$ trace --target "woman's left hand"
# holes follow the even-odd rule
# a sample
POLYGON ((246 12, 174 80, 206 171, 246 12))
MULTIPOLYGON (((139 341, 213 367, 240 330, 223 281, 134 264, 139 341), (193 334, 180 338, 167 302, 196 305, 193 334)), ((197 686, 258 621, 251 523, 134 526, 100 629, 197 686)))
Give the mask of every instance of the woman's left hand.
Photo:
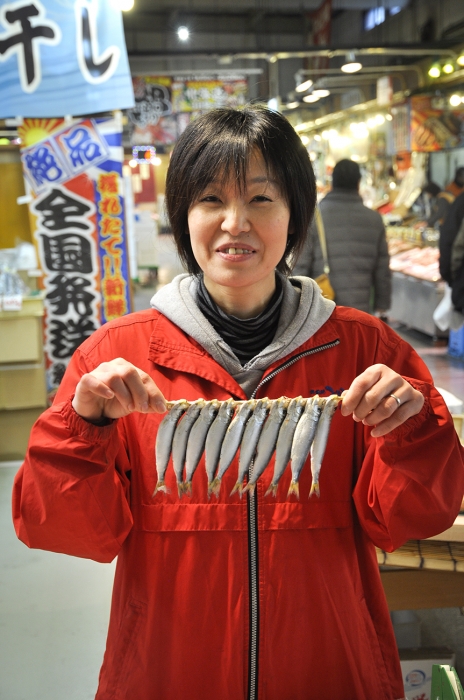
POLYGON ((388 367, 381 364, 377 364, 368 368, 353 381, 349 389, 343 393, 343 401, 341 407, 342 415, 346 416, 352 414, 354 420, 369 426, 375 426, 371 432, 372 437, 382 437, 399 426, 409 418, 419 413, 424 403, 424 396, 398 374, 388 367))

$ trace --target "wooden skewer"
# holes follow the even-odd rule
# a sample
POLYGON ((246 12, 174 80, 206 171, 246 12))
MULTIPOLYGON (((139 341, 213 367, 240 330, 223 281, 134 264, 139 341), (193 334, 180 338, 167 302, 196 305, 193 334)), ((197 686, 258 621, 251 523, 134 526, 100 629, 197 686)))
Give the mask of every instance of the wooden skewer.
MULTIPOLYGON (((181 401, 186 402, 189 406, 196 402, 194 401, 188 401, 184 399, 179 399, 175 401, 167 401, 166 406, 168 411, 181 401)), ((274 402, 283 399, 285 400, 284 405, 286 408, 292 399, 288 397, 284 396, 277 399, 266 399, 269 401, 274 402)), ((246 402, 243 400, 233 400, 231 404, 235 407, 238 407, 246 402)), ((343 401, 343 396, 337 396, 339 402, 343 401)), ((330 397, 320 397, 320 398, 325 401, 330 397)), ((305 403, 309 398, 304 398, 305 403)), ((218 403, 225 403, 222 401, 218 403)), ((203 400, 207 401, 206 399, 203 400)))

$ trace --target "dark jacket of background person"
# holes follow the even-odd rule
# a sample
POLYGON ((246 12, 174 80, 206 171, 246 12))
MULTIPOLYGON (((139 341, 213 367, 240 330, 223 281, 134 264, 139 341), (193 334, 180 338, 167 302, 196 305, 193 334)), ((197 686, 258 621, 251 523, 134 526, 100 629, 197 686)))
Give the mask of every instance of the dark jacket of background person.
POLYGON ((457 235, 464 217, 464 193, 457 197, 455 201, 451 204, 447 215, 443 224, 440 228, 439 249, 440 254, 439 263, 440 276, 452 287, 453 281, 451 267, 451 261, 453 244, 457 235))
MULTIPOLYGON (((352 161, 344 160, 336 164, 333 173, 333 188, 319 204, 324 225, 327 245, 331 284, 335 291, 335 300, 338 305, 349 306, 366 312, 389 310, 391 301, 391 273, 389 267, 389 256, 384 225, 379 213, 371 210, 364 205, 358 191, 360 176, 359 166, 352 161), (373 291, 373 310, 371 297, 373 291)), ((323 263, 316 225, 313 222, 304 248, 293 269, 293 275, 305 275, 314 278, 323 273, 323 263)))

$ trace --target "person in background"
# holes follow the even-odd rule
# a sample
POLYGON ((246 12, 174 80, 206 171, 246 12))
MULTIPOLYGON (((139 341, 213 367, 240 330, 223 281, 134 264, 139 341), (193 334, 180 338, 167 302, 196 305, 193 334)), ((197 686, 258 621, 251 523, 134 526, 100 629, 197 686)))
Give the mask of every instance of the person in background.
POLYGON ((464 166, 461 166, 456 169, 455 174, 454 180, 445 187, 445 191, 450 192, 455 198, 464 192, 464 166))
POLYGON ((96 700, 156 700, 246 700, 397 700, 404 697, 401 668, 374 545, 390 552, 409 539, 423 539, 451 527, 458 513, 464 488, 464 455, 451 416, 422 359, 385 323, 356 309, 339 307, 323 296, 313 279, 289 276, 293 253, 305 239, 316 203, 316 184, 308 153, 290 123, 280 114, 255 105, 238 110, 213 110, 190 123, 174 147, 166 179, 166 203, 178 252, 187 270, 155 294, 151 308, 104 324, 74 352, 54 401, 32 428, 26 459, 15 479, 13 511, 17 535, 29 546, 107 562, 118 556, 107 643, 96 700), (231 495, 238 473, 237 456, 224 474, 218 497, 209 498, 204 458, 196 469, 190 495, 180 496, 171 464, 159 491, 155 444, 167 401, 219 400, 229 409, 231 399, 328 396, 335 393, 343 400, 334 414, 320 478, 320 497, 309 497, 312 481, 309 457, 300 475, 299 498, 289 495, 291 476, 288 464, 276 492, 265 493, 273 480, 274 460, 270 459, 253 492, 231 495))
MULTIPOLYGON (((330 270, 330 281, 335 293, 335 300, 338 305, 348 306, 367 312, 376 312, 382 316, 386 314, 391 302, 391 273, 389 267, 389 255, 384 224, 379 213, 369 209, 365 206, 359 193, 361 174, 358 164, 348 159, 342 159, 335 165, 332 177, 332 189, 321 201, 319 206, 324 226, 330 270)), ((323 261, 316 223, 313 222, 303 249, 293 268, 293 275, 306 275, 314 279, 323 273, 323 261)))
POLYGON ((450 206, 456 197, 450 192, 442 189, 434 182, 428 182, 422 190, 422 194, 430 200, 430 213, 425 223, 429 227, 434 227, 435 224, 442 225, 445 219, 450 206))
POLYGON ((451 267, 452 261, 452 251, 454 242, 464 218, 464 193, 461 193, 450 206, 447 214, 443 223, 440 227, 439 248, 440 257, 439 258, 439 269, 442 279, 446 281, 451 288, 453 284, 453 276, 451 267))

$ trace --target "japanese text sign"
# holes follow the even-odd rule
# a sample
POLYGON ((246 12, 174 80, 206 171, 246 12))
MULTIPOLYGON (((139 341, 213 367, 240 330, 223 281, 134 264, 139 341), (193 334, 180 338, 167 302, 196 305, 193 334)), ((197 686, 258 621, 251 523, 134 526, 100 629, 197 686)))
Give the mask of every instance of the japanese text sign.
POLYGON ((46 361, 48 389, 52 391, 59 385, 67 364, 75 349, 103 323, 130 312, 129 276, 122 185, 122 127, 118 119, 87 119, 66 125, 60 120, 34 120, 26 120, 20 132, 24 145, 21 154, 25 179, 32 197, 30 210, 35 222, 34 233, 42 269, 45 294, 45 329, 44 346, 46 361), (41 132, 43 137, 30 145, 31 136, 41 132))
POLYGON ((133 107, 134 101, 123 30, 121 12, 114 8, 109 0, 20 0, 13 2, 0 1, 0 118, 19 117, 55 117, 69 115, 90 114, 133 107))

